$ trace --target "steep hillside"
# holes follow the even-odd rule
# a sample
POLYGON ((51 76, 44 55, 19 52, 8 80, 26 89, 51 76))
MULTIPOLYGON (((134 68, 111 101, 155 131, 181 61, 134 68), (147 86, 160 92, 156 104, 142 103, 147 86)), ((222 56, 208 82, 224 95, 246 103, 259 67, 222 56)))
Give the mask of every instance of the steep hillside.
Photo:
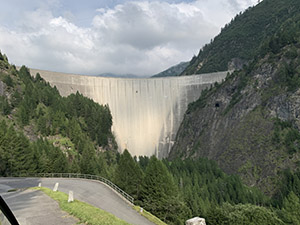
POLYGON ((296 15, 287 20, 274 35, 263 44, 256 56, 248 66, 227 76, 226 81, 213 87, 209 90, 204 91, 199 99, 190 105, 177 135, 176 142, 170 154, 170 160, 177 157, 186 158, 206 157, 217 161, 221 168, 229 173, 240 174, 245 182, 252 186, 260 186, 266 193, 273 194, 277 186, 278 176, 287 168, 296 171, 300 165, 300 84, 300 16, 296 15))
MULTIPOLYGON (((281 224, 292 219, 297 225, 299 221, 297 215, 300 204, 299 198, 294 193, 289 194, 290 190, 295 187, 295 192, 299 197, 299 192, 296 180, 300 178, 300 173, 294 174, 286 173, 288 189, 283 186, 283 194, 278 196, 275 206, 281 206, 275 212, 270 206, 270 198, 266 197, 256 188, 245 186, 238 176, 225 174, 213 161, 207 159, 163 161, 158 160, 154 155, 150 158, 143 156, 133 158, 126 149, 121 155, 115 152, 114 138, 111 132, 111 115, 108 107, 99 105, 77 93, 64 98, 60 96, 56 88, 52 88, 38 74, 33 78, 24 65, 19 71, 8 63, 6 56, 0 54, 0 176, 21 175, 29 175, 26 173, 46 173, 67 172, 97 174, 108 178, 135 198, 135 202, 148 211, 152 213, 168 224, 182 224, 189 218, 197 216, 205 217, 208 225, 221 224, 250 224, 255 217, 256 224, 281 224)), ((277 122, 284 129, 291 130, 288 123, 277 122)), ((197 104, 202 105, 201 101, 190 107, 191 113, 196 111, 197 104)), ((234 83, 235 76, 227 80, 234 83)), ((283 135, 279 129, 277 135, 283 135)))
POLYGON ((259 50, 260 46, 264 40, 269 38, 276 32, 283 22, 284 22, 295 15, 300 13, 300 1, 296 0, 264 0, 256 6, 248 9, 242 14, 237 15, 230 23, 223 28, 220 34, 213 39, 211 43, 204 46, 200 51, 197 57, 196 56, 191 60, 189 65, 181 75, 193 74, 197 74, 210 72, 223 71, 242 68, 244 64, 250 63, 259 50))
POLYGON ((153 77, 160 77, 173 76, 177 76, 181 74, 185 69, 188 66, 189 62, 182 62, 178 64, 169 68, 168 69, 161 72, 157 74, 152 76, 153 77))
POLYGON ((33 173, 46 172, 78 172, 105 175, 106 171, 103 165, 103 151, 116 151, 116 145, 111 131, 112 119, 108 106, 101 106, 77 93, 64 98, 60 96, 56 88, 53 88, 41 78, 39 74, 34 77, 30 74, 25 66, 21 67, 19 71, 13 66, 9 64, 6 56, 0 53, 0 170, 0 176, 10 175, 14 173, 24 173, 29 172, 33 173))

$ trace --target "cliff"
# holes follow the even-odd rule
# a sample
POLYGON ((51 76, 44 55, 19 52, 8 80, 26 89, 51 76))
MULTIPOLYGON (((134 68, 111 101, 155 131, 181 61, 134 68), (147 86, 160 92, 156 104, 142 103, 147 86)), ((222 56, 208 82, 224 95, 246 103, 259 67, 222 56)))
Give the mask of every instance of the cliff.
POLYGON ((300 41, 299 37, 300 29, 299 16, 294 16, 280 27, 272 37, 263 44, 251 64, 229 75, 223 83, 203 92, 200 98, 189 106, 178 132, 174 146, 168 158, 173 159, 177 157, 186 158, 206 157, 217 161, 221 168, 228 173, 240 174, 245 182, 252 186, 258 186, 268 193, 273 193, 281 171, 288 168, 294 170, 300 165, 300 122, 299 118, 300 108, 300 41))

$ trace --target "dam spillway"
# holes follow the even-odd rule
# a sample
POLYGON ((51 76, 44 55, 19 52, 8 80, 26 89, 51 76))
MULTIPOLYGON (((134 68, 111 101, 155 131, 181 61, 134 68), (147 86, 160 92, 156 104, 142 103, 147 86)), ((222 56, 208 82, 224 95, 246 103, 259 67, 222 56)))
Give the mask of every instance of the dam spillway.
POLYGON ((127 148, 131 154, 137 156, 141 155, 150 156, 154 154, 160 158, 167 157, 171 149, 188 104, 198 99, 202 90, 216 82, 221 82, 226 76, 228 72, 221 72, 206 74, 187 76, 156 78, 138 78, 134 79, 128 78, 117 78, 68 74, 33 69, 29 69, 32 75, 38 73, 53 86, 56 86, 62 96, 66 96, 78 92, 88 97, 101 104, 108 104, 112 114, 113 120, 112 130, 115 136, 120 152, 127 148))

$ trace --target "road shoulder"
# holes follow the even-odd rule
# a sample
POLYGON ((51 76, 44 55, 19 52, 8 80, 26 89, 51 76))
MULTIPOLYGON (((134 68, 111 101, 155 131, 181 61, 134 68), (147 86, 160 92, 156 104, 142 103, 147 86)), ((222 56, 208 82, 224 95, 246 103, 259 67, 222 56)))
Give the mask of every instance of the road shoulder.
POLYGON ((57 202, 39 190, 26 189, 14 192, 4 193, 2 196, 13 212, 20 224, 22 225, 33 224, 31 225, 40 224, 55 225, 59 224, 70 225, 76 224, 80 221, 67 213, 61 210, 57 202))

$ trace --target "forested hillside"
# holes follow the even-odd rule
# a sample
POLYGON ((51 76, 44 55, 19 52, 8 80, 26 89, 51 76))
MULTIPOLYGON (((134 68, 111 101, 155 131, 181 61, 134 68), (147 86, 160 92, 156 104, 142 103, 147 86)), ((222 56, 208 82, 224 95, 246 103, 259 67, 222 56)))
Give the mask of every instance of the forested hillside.
POLYGON ((298 188, 293 181, 300 178, 299 174, 286 172, 285 182, 290 183, 288 187, 282 186, 275 198, 267 197, 257 189, 244 185, 238 176, 225 174, 215 162, 206 159, 186 160, 177 159, 172 162, 165 160, 161 161, 154 157, 145 157, 133 158, 126 149, 121 155, 116 150, 116 146, 111 131, 112 119, 108 106, 101 106, 77 93, 64 98, 60 96, 56 89, 49 86, 38 74, 34 78, 29 74, 27 68, 23 67, 18 71, 8 63, 6 56, 1 54, 0 59, 0 110, 0 176, 8 176, 12 174, 22 174, 46 172, 69 172, 98 174, 111 180, 135 198, 135 203, 141 206, 169 224, 183 224, 185 220, 195 216, 200 216, 206 218, 207 224, 282 224, 287 221, 299 222, 297 215, 300 203, 297 195, 299 195, 298 188), (273 210, 271 206, 279 207, 273 210))
POLYGON ((263 42, 270 38, 279 28, 282 24, 290 18, 300 13, 300 1, 296 0, 265 0, 260 2, 257 6, 249 8, 245 12, 238 15, 228 24, 222 29, 221 33, 212 40, 210 44, 205 45, 200 51, 198 55, 193 57, 188 66, 183 72, 182 75, 196 74, 230 70, 237 69, 241 69, 245 65, 251 63, 258 53, 263 42))
POLYGON ((189 62, 182 62, 165 70, 159 73, 152 76, 153 77, 162 77, 173 76, 177 76, 181 74, 185 69, 188 66, 189 62))
POLYGON ((135 203, 141 206, 169 224, 182 224, 189 218, 197 216, 204 217, 208 225, 225 225, 232 224, 236 225, 245 224, 255 224, 259 225, 264 224, 274 225, 285 224, 300 224, 299 178, 300 173, 296 174, 292 174, 288 171, 285 172, 285 178, 279 190, 280 196, 268 197, 256 188, 245 186, 237 175, 228 175, 223 172, 214 161, 202 158, 194 159, 187 159, 183 160, 178 158, 170 162, 166 160, 161 161, 152 156, 150 159, 146 157, 132 158, 126 149, 120 157, 116 169, 114 178, 116 183, 127 192, 136 198, 135 203), (294 182, 298 180, 297 184, 294 182))
MULTIPOLYGON (((178 157, 182 159, 204 157, 215 160, 222 169, 229 174, 239 174, 244 182, 251 186, 256 186, 272 199, 270 204, 276 207, 285 207, 289 208, 288 204, 299 204, 300 190, 299 170, 300 140, 299 102, 300 80, 300 14, 296 14, 288 18, 268 39, 262 41, 259 49, 252 59, 249 65, 228 75, 223 83, 217 84, 203 92, 200 98, 189 106, 184 119, 178 132, 176 142, 170 154, 170 160, 178 157)), ((285 213, 281 212, 281 219, 288 224, 299 224, 299 219, 293 222, 291 218, 283 218, 285 213)), ((227 206, 223 206, 227 216, 234 212, 227 206)), ((294 1, 284 1, 287 9, 293 9, 289 3, 294 1)), ((298 219, 300 214, 294 214, 298 219)), ((264 4, 271 2, 266 0, 264 4)))
POLYGON ((239 69, 228 75, 223 83, 214 85, 210 89, 204 90, 200 98, 189 106, 168 160, 159 160, 154 157, 132 157, 126 149, 122 154, 117 152, 117 147, 111 130, 112 122, 109 106, 102 106, 78 93, 63 97, 37 74, 30 74, 24 65, 18 72, 14 66, 9 64, 6 56, 0 53, 0 176, 47 172, 71 172, 101 175, 111 180, 135 198, 135 203, 152 213, 168 224, 183 224, 185 220, 195 216, 204 217, 208 225, 273 224, 300 224, 300 96, 300 27, 299 0, 265 0, 257 6, 236 17, 211 44, 204 47, 187 69, 188 73, 201 73, 227 69, 228 63, 239 69))
POLYGON ((38 73, 35 77, 30 75, 27 68, 23 66, 18 72, 14 66, 9 64, 5 55, 0 54, 0 107, 1 111, 0 118, 0 175, 10 175, 15 173, 32 172, 30 173, 45 172, 65 172, 69 171, 76 172, 98 174, 105 174, 106 172, 99 165, 103 164, 103 157, 108 157, 112 151, 116 151, 116 145, 111 131, 112 119, 108 106, 101 106, 77 93, 64 98, 60 96, 56 88, 52 88, 49 84, 42 79, 38 73))

